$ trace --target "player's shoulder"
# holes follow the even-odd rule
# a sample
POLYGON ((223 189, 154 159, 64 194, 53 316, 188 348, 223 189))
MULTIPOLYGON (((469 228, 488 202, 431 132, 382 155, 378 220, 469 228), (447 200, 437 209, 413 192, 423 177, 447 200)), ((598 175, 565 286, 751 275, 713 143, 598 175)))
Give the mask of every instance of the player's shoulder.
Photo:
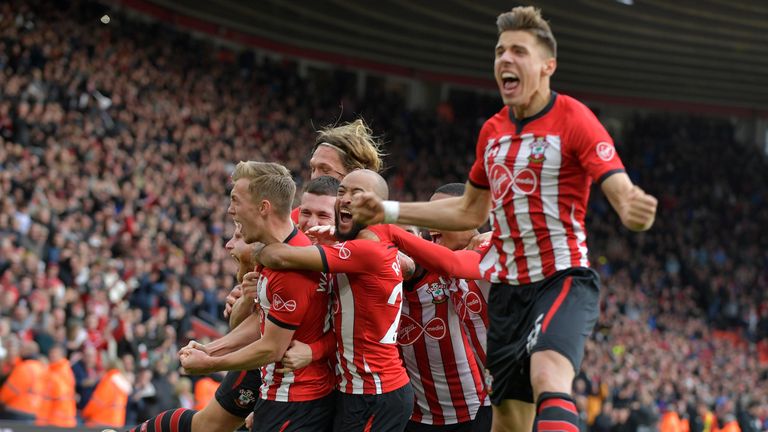
POLYGON ((296 227, 294 227, 294 230, 284 242, 285 243, 290 246, 302 247, 303 246, 311 246, 312 244, 311 240, 300 230, 296 227))
POLYGON ((499 131, 505 128, 508 128, 511 123, 509 116, 509 106, 504 106, 495 114, 486 120, 483 125, 481 129, 481 133, 486 133, 491 134, 495 132, 499 131))
POLYGON ((392 229, 397 227, 393 225, 389 224, 380 224, 366 227, 355 240, 370 240, 376 242, 384 243, 391 242, 393 236, 392 229))
POLYGON ((564 94, 558 93, 557 96, 556 106, 562 114, 571 118, 576 116, 591 120, 598 120, 590 108, 580 101, 573 97, 564 94))

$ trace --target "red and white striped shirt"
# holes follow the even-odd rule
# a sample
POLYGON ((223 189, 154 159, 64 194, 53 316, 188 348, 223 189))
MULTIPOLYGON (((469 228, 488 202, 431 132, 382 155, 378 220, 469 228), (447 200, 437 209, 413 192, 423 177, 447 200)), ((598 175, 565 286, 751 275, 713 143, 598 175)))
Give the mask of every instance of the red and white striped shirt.
MULTIPOLYGON (((260 274, 258 281, 259 304, 262 309, 260 324, 260 332, 264 335, 266 319, 279 327, 295 330, 293 339, 309 344, 322 338, 327 330, 329 296, 326 288, 320 282, 321 274, 317 272, 303 271, 279 271, 258 267, 260 274)), ((316 400, 328 394, 333 390, 335 381, 333 371, 325 359, 321 359, 293 372, 279 373, 275 370, 283 367, 279 361, 261 367, 262 384, 260 388, 261 399, 283 402, 290 402, 316 400)), ((310 246, 311 242, 304 234, 294 228, 293 232, 284 242, 292 246, 310 246)))
MULTIPOLYGON (((381 242, 366 240, 351 240, 331 246, 317 246, 321 253, 326 273, 335 273, 334 290, 334 325, 337 343, 338 390, 348 394, 381 394, 399 389, 408 383, 409 379, 401 360, 396 342, 402 303, 402 276, 396 247, 387 240, 388 235, 379 235, 381 242)), ((367 228, 378 235, 381 225, 367 228)))
POLYGON ((492 200, 490 220, 493 229, 492 246, 481 261, 480 270, 486 280, 516 285, 539 281, 560 270, 579 266, 588 267, 586 236, 584 221, 591 182, 600 182, 613 173, 623 171, 624 167, 616 152, 611 138, 589 108, 572 98, 552 92, 552 99, 542 112, 532 117, 521 120, 515 119, 509 107, 505 107, 485 123, 480 132, 476 149, 476 160, 469 174, 469 180, 474 187, 490 189, 492 200))
POLYGON ((414 411, 410 420, 420 423, 435 425, 453 424, 471 421, 475 416, 479 407, 488 403, 480 370, 461 321, 451 300, 450 285, 452 281, 429 271, 419 279, 407 283, 404 293, 406 300, 403 304, 403 313, 398 334, 398 341, 414 391, 414 411))
POLYGON ((479 361, 481 370, 485 367, 486 359, 487 334, 489 325, 487 304, 490 287, 490 283, 483 280, 452 279, 449 288, 452 303, 459 318, 462 322, 471 346, 479 361))

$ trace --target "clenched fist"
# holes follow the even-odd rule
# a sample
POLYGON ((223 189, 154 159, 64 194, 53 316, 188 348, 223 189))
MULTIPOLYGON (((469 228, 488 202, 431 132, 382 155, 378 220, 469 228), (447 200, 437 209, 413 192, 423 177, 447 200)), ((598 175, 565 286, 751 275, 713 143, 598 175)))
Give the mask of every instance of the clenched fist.
POLYGON ((636 231, 644 231, 650 229, 654 222, 658 203, 657 199, 651 195, 645 193, 639 186, 634 186, 623 204, 621 213, 621 218, 624 225, 631 230, 636 231))
POLYGON ((381 199, 375 194, 371 192, 365 192, 354 197, 352 201, 351 208, 354 221, 364 225, 374 225, 382 223, 384 220, 384 208, 381 199))

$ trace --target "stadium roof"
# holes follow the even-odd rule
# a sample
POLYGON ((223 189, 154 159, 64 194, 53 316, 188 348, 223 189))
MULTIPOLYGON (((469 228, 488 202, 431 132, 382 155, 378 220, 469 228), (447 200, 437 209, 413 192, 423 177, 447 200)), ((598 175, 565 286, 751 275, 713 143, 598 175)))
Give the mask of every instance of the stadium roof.
MULTIPOLYGON (((768 110, 768 3, 756 0, 538 0, 530 3, 541 7, 558 40, 558 69, 553 82, 554 88, 575 93, 719 106, 746 113, 768 110)), ((331 0, 325 1, 291 0, 263 0, 252 2, 233 0, 187 0, 180 2, 169 0, 150 0, 155 4, 195 19, 206 21, 239 33, 250 35, 277 50, 285 49, 291 54, 412 76, 487 87, 492 87, 493 48, 496 40, 495 16, 517 4, 500 0, 382 1, 331 0)), ((123 0, 122 4, 144 3, 139 0, 123 0)))

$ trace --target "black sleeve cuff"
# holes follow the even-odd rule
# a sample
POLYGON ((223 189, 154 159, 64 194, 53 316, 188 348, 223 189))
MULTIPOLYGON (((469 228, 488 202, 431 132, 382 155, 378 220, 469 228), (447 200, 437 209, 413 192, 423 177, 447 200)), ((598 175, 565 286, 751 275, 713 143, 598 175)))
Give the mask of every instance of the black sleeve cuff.
POLYGON ((316 245, 316 246, 319 251, 321 257, 323 268, 323 272, 326 273, 330 273, 327 258, 324 249, 321 245, 316 245))
POLYGON ((267 314, 267 319, 276 325, 282 328, 290 330, 297 330, 299 326, 285 323, 272 316, 271 314, 267 314))
POLYGON ((597 182, 598 184, 602 184, 606 179, 612 175, 618 173, 622 173, 626 171, 623 169, 615 169, 609 171, 605 173, 599 178, 597 182))
POLYGON ((488 186, 481 185, 475 182, 470 179, 468 179, 468 182, 474 187, 478 189, 482 189, 487 190, 491 188, 488 186))

